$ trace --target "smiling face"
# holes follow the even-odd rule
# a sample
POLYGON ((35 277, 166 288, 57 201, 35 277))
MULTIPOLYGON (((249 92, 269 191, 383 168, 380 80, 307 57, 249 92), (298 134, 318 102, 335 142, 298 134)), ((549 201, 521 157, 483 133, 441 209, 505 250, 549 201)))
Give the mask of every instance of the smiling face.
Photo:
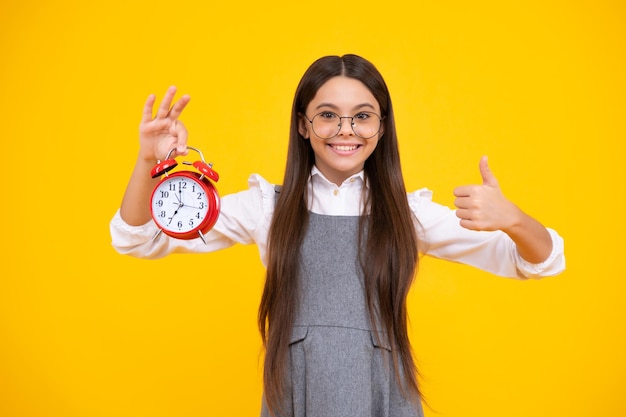
POLYGON ((330 139, 323 139, 316 135, 309 120, 319 113, 325 111, 335 113, 342 117, 351 117, 361 112, 371 112, 381 115, 379 104, 368 88, 359 80, 342 76, 337 76, 330 79, 321 86, 312 100, 307 106, 306 115, 301 115, 299 121, 299 132, 304 138, 309 139, 315 155, 315 166, 332 182, 339 185, 352 175, 362 170, 367 159, 374 151, 383 132, 382 128, 377 134, 367 140, 356 136, 351 126, 350 118, 343 118, 341 128, 336 136, 330 139))

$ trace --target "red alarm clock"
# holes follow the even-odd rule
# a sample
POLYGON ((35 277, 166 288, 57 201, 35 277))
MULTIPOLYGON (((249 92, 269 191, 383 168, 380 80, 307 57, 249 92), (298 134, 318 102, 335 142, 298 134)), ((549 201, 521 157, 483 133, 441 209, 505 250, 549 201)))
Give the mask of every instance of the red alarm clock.
POLYGON ((169 159, 175 148, 169 151, 164 161, 158 161, 157 165, 151 170, 151 176, 155 178, 163 176, 152 192, 150 206, 152 217, 159 229, 154 238, 156 239, 162 232, 174 238, 187 240, 199 238, 206 244, 204 236, 215 224, 220 212, 220 198, 216 188, 213 183, 218 181, 219 175, 212 168, 212 164, 207 164, 201 151, 192 147, 186 147, 200 154, 201 160, 193 162, 183 161, 183 165, 192 166, 198 171, 180 170, 168 173, 178 165, 175 159, 169 159))

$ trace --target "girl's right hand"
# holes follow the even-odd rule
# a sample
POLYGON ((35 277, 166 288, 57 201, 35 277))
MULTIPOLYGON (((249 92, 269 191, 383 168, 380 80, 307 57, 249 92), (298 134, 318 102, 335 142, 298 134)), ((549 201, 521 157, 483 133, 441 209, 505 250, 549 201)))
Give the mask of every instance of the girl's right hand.
POLYGON ((187 139, 188 133, 186 128, 178 119, 184 109, 190 100, 189 95, 184 95, 172 105, 172 102, 177 90, 173 85, 167 91, 157 110, 156 114, 153 118, 153 108, 157 97, 153 93, 149 96, 144 106, 143 115, 139 128, 140 144, 140 159, 154 163, 155 160, 160 160, 164 159, 172 148, 177 148, 169 158, 187 154, 187 139))

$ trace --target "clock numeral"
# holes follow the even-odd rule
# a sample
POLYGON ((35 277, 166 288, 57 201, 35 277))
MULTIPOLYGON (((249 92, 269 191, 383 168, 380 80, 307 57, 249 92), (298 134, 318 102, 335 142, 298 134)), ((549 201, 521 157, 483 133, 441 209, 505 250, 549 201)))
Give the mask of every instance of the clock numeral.
POLYGON ((169 196, 169 192, 167 191, 161 190, 161 198, 163 198, 167 199, 169 196))
POLYGON ((156 202, 156 206, 160 208, 161 207, 163 207, 163 200, 159 200, 156 202))

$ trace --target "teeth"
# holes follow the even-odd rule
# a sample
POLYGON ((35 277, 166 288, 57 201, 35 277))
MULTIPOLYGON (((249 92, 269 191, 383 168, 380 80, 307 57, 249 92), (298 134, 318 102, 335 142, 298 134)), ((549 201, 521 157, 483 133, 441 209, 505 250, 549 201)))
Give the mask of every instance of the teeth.
POLYGON ((337 150, 340 151, 351 151, 357 149, 358 145, 336 145, 332 146, 337 150))

